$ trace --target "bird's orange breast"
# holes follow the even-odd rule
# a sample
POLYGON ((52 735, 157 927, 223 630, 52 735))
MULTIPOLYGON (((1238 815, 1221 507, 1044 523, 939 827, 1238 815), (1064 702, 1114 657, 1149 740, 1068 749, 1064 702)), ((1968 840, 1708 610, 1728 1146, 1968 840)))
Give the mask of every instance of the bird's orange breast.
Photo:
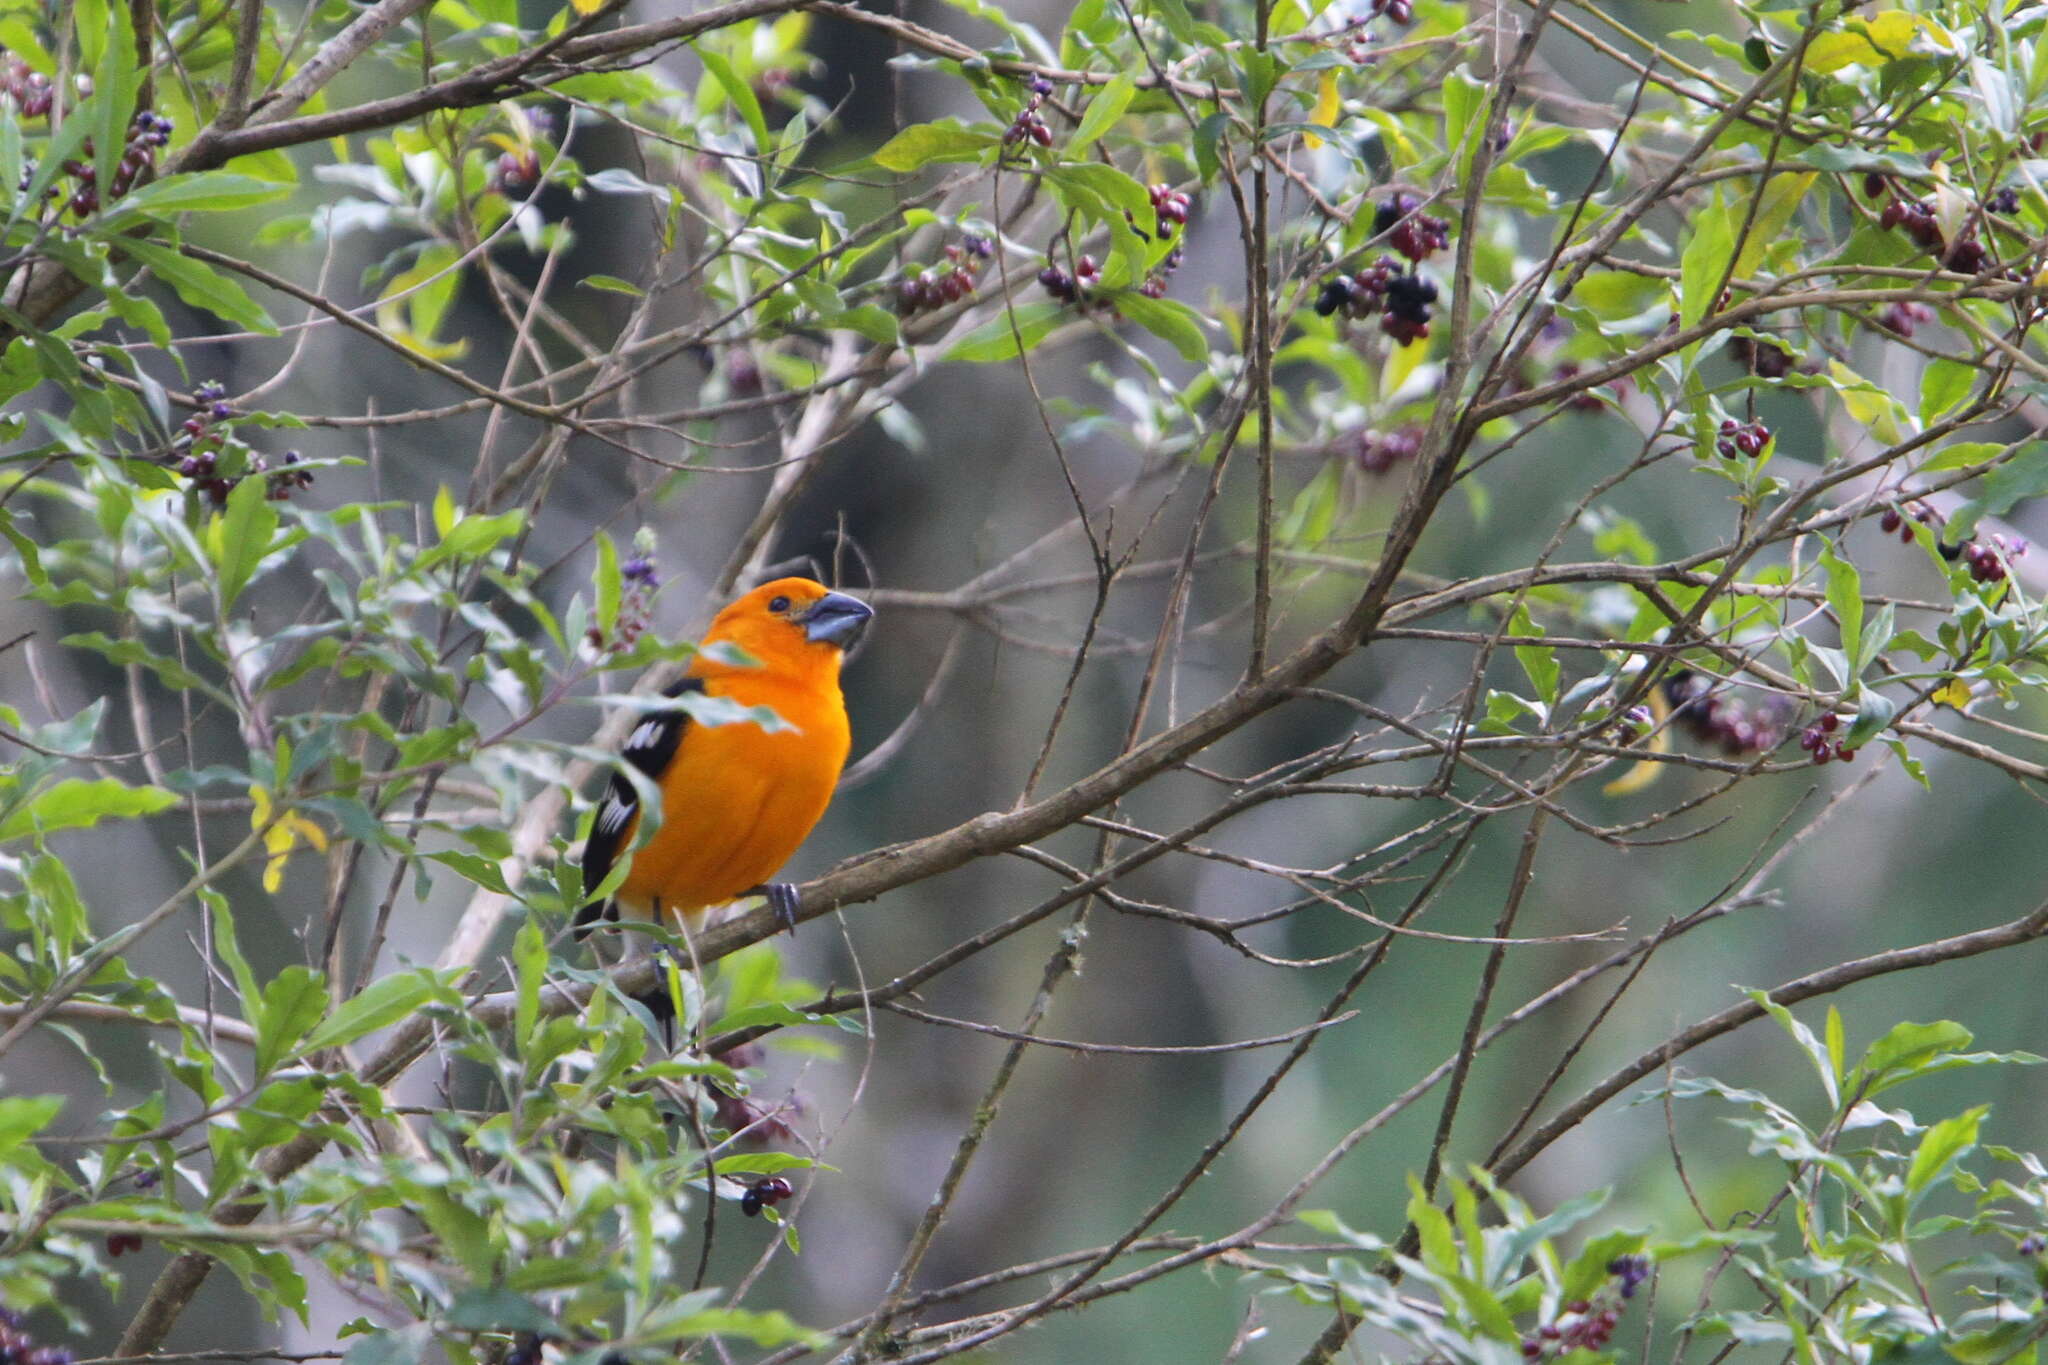
POLYGON ((748 706, 768 706, 792 728, 769 730, 748 721, 715 726, 693 721, 661 779, 663 805, 659 828, 635 856, 617 898, 642 914, 681 915, 730 901, 769 880, 805 839, 828 805, 851 744, 848 721, 835 677, 830 686, 778 677, 767 670, 738 670, 707 679, 706 693, 748 706))

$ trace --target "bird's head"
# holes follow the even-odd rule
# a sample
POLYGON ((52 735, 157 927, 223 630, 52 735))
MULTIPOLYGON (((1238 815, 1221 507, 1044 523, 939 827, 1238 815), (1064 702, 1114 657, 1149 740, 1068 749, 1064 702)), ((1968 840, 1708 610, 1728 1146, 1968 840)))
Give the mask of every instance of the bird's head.
POLYGON ((792 577, 770 581, 741 596, 719 613, 704 638, 704 644, 731 643, 770 667, 802 660, 828 661, 833 665, 856 643, 874 612, 858 598, 831 590, 808 578, 792 577))

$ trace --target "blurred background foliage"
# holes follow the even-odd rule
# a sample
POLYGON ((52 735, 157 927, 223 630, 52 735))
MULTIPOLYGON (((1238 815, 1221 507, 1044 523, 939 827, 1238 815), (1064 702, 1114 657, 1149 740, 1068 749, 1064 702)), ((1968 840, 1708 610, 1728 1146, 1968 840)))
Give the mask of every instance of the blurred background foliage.
MULTIPOLYGON (((703 1271, 702 1123, 722 1122, 687 1048, 663 1071, 638 1020, 603 987, 575 1037, 576 1094, 537 1080, 544 1024, 472 1011, 450 970, 477 961, 482 991, 595 981, 590 951, 559 933, 579 887, 562 869, 627 708, 593 704, 676 662, 721 600, 773 570, 807 571, 872 599, 877 623, 845 676, 860 771, 797 859, 794 877, 1063 789, 1152 734, 1231 694, 1253 649, 1277 660, 1350 610, 1406 515, 1418 529, 1396 598, 1544 562, 1662 563, 1757 535, 1763 573, 1813 587, 1821 541, 1857 571, 1849 596, 1930 602, 1965 623, 2002 612, 2021 641, 1996 659, 1950 649, 1928 676, 1961 680, 1972 723, 1905 682, 1828 676, 1788 641, 1839 642, 1841 591, 1786 621, 1710 619, 1707 633, 1779 668, 1749 699, 1769 736, 1679 735, 1654 783, 1602 790, 1675 722, 1640 597, 1616 579, 1458 603, 1415 627, 1597 637, 1606 650, 1475 650, 1472 638, 1374 637, 1314 682, 1373 710, 1300 700, 1229 727, 1185 769, 1118 794, 1121 825, 1172 831, 1256 775, 1354 736, 1405 800, 1310 794, 1255 807, 1115 885, 1131 901, 1232 920, 1302 895, 1278 869, 1384 868, 1350 903, 1388 920, 1445 865, 1426 927, 1485 938, 1524 880, 1516 934, 1556 939, 1499 954, 1489 1020, 1637 937, 1728 897, 1785 849, 1740 907, 1669 946, 1617 1002, 1599 980, 1475 1057, 1442 1159, 1462 1179, 1586 1029, 1552 1107, 1754 987, 2025 916, 2042 897, 2031 569, 2016 547, 1987 578, 1939 550, 1959 507, 2019 547, 2038 480, 2036 372, 1981 341, 2002 325, 2027 357, 2040 246, 2038 7, 1945 4, 1108 4, 722 5, 705 24, 643 6, 39 4, 8 2, 0 184, 18 185, 8 224, 5 699, 16 797, 49 803, 9 826, 5 1027, 63 988, 133 1016, 209 1007, 256 1025, 317 997, 274 1053, 273 1132, 238 1120, 257 1090, 233 1039, 60 1011, 6 1040, 0 1096, 65 1101, 13 1166, 1 1281, 48 1340, 111 1355, 152 1280, 181 1248, 230 1256, 167 1335, 167 1348, 331 1352, 371 1340, 363 1365, 441 1350, 501 1361, 536 1323, 479 1297, 541 1249, 453 1252, 469 1227, 425 1173, 473 1167, 461 1198, 531 1176, 481 1137, 501 1110, 572 1187, 615 1163, 636 1233, 594 1210, 552 1252, 608 1286, 528 1290, 593 1362, 610 1333, 653 1355, 712 1334, 732 1359, 875 1309, 1008 1045, 881 1009, 771 1034, 748 1093, 820 1161, 778 1229, 737 1216, 739 1193, 776 1163, 733 1164, 703 1271), (1653 197, 1608 267, 1551 323, 1486 338, 1528 348, 1483 396, 1445 368, 1467 322, 1538 299, 1552 242, 1582 244, 1676 165, 1746 168, 1653 197), (1523 870, 1532 807, 1489 778, 1430 785, 1467 700, 1509 735, 1583 679, 1580 771, 1537 746, 1500 761, 1589 827, 1655 820, 1645 837, 1589 838, 1554 821, 1523 870), (253 1159, 323 1121, 355 1137, 270 1191, 268 1259, 239 1259, 162 1205, 220 1208, 253 1159), (1660 338, 1821 262, 1911 276, 1914 293, 1733 318, 1702 347, 1652 356, 1660 338), (1904 720, 1969 734, 2011 763, 1889 730, 1925 769, 1918 784, 1884 746, 1816 768, 1792 741, 1823 713, 1877 737, 1904 720), (1397 347, 1375 264, 1439 288, 1434 341, 1397 347), (434 1025, 433 1052, 387 1087, 343 1078, 410 1022, 434 1025), (1863 460, 1868 478, 1828 491, 1804 540, 1763 520, 1794 488, 1863 460), (115 1149, 149 1176, 92 1168, 109 1135, 188 1123, 180 1137, 115 1149), (312 1276, 304 1315, 266 1324, 251 1283, 291 1304, 290 1266, 312 1276), (1385 255, 1415 215, 1449 220, 1450 246, 1385 255), (1737 92, 1756 89, 1760 118, 1690 146, 1737 92), (1774 221, 1764 161, 1816 183, 1774 221), (1459 433, 1467 409, 1550 385, 1550 397, 1459 433), (358 1241, 277 1226, 327 1200, 358 1241), (333 71, 307 74, 375 15, 396 21, 333 71), (1877 213, 1926 194, 1937 246, 1877 213), (1484 808, 1453 857, 1397 858, 1484 808), (1765 424, 1768 460, 1713 448, 1739 422, 1765 424), (241 847, 199 898, 169 903, 196 867, 241 847), (730 1319, 683 1292, 698 1283, 747 1289, 730 1319), (1098 601, 1094 541, 1134 566, 1098 601), (1929 464, 1918 433, 1992 443, 1929 464), (89 1202, 92 1216, 61 1237, 29 1217, 89 1202), (1797 353, 1790 381, 1754 358, 1776 335, 1797 353), (384 108, 422 86, 453 93, 433 112, 384 108), (1758 254, 1710 236, 1767 219, 1758 254), (1274 409, 1269 474, 1254 449, 1262 396, 1274 409), (558 38, 553 57, 459 86, 558 38), (1954 256, 1978 232, 1998 269, 1954 256), (1573 381, 1618 363, 1633 385, 1573 381), (339 1085, 359 1111, 320 1119, 339 1085)), ((1279 1053, 1091 1054, 1029 1049, 915 1281, 923 1289, 1116 1240, 1250 1099, 1279 1053)), ((1170 920, 1098 906, 1078 932, 1061 912, 931 978, 908 1004, 1014 1030, 1069 934, 1079 962, 1039 1033, 1169 1048, 1289 1034, 1316 1016, 1377 930, 1313 901, 1242 936, 1277 967, 1170 920)), ((1459 1050, 1489 948, 1407 937, 1154 1232, 1216 1237, 1268 1209, 1349 1130, 1459 1050)), ((1610 1202, 1561 1242, 1632 1228, 1664 1240, 1768 1206, 1787 1168, 1708 1100, 1625 1106, 1658 1072, 1571 1128, 1512 1178, 1522 1224, 1604 1187, 1610 1202)), ((888 981, 1034 904, 1069 880, 1044 858, 986 857, 943 868, 720 964, 698 1023, 888 981)), ((990 1353, 1017 1361, 1298 1359, 1330 1320, 1328 1284, 1225 1256, 1002 1339, 990 1353)), ((2048 1042, 2039 946, 1868 981, 1835 997, 1850 1059, 1902 1021, 1958 1020, 1998 1054, 2048 1042)), ((1405 1109, 1320 1178, 1273 1238, 1380 1255, 1426 1208, 1441 1093, 1405 1109)), ((1795 1041, 1766 1021, 1709 1041, 1679 1068, 1776 1097, 1821 1132, 1833 1105, 1795 1041)), ((1912 1082, 1922 1124, 1987 1105, 1983 1141, 2029 1148, 2048 1120, 2037 1072, 1972 1065, 1912 1082)), ((1652 1310, 1667 1333, 1694 1311, 1711 1247, 1675 1261, 1652 1310)), ((1353 1350, 1455 1357, 1459 1343, 1396 1335, 1384 1311, 1353 1350)), ((1086 869, 1103 833, 1074 820, 1032 846, 1086 869)), ((896 1324, 993 1313, 1024 1300, 1005 1284, 896 1324)), ((1472 1359, 1521 1358, 1473 1328, 1472 1359)))

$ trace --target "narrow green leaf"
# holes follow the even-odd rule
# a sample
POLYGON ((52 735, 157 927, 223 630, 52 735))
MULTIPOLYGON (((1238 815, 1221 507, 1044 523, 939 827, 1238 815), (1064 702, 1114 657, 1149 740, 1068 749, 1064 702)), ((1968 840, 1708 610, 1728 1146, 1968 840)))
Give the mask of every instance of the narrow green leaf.
POLYGON ((238 282, 228 276, 161 243, 138 238, 126 238, 121 249, 150 268, 155 275, 167 283, 187 305, 204 310, 238 326, 267 335, 277 335, 275 323, 238 282))
POLYGON ((131 819, 154 814, 178 803, 177 794, 158 786, 130 786, 112 778, 96 779, 63 779, 44 789, 11 811, 0 824, 0 844, 40 832, 45 835, 59 831, 92 827, 102 819, 131 819))
POLYGON ((584 277, 580 282, 584 287, 636 297, 644 296, 644 290, 628 281, 608 274, 596 273, 584 277))
POLYGON ((1982 1105, 1937 1122, 1923 1133, 1907 1170, 1905 1185, 1909 1201, 1917 1201, 1952 1164, 1976 1146, 1981 1122, 1990 1106, 1982 1105))
POLYGON ((1000 138, 992 132, 970 129, 955 120, 911 125, 900 131, 873 154, 874 163, 888 170, 907 173, 935 163, 977 160, 983 152, 999 143, 1000 138))
POLYGON ((694 49, 699 59, 722 88, 729 99, 739 111, 753 135, 756 152, 767 154, 773 147, 759 101, 748 83, 738 77, 728 59, 708 46, 699 43, 694 49))
POLYGON ((1063 305, 1047 300, 1038 300, 1023 305, 992 318, 955 343, 942 358, 946 362, 989 363, 1013 359, 1021 350, 1027 351, 1034 347, 1062 321, 1066 314, 1063 305))
POLYGON ((1689 328, 1715 310, 1721 280, 1728 270, 1732 256, 1734 227, 1730 206, 1717 195, 1714 202, 1691 220, 1691 231, 1682 255, 1680 299, 1682 328, 1689 328))
POLYGON ((305 1034, 318 1024, 327 1007, 327 986, 325 976, 302 965, 289 965, 263 991, 262 1026, 256 1051, 256 1074, 265 1076, 282 1061, 305 1034))
POLYGON ((1976 367, 1945 357, 1937 357, 1929 361, 1922 373, 1918 416, 1923 425, 1930 425, 1958 406, 1968 397, 1978 375, 1976 367))
POLYGON ((1826 596, 1839 624, 1842 651, 1853 662, 1859 655, 1862 635, 1864 604, 1860 586, 1860 573, 1853 563, 1836 555, 1830 548, 1823 548, 1818 559, 1826 575, 1826 596))
POLYGON ((1110 129, 1123 114, 1136 94, 1136 79, 1128 73, 1118 76, 1092 98, 1064 152, 1069 157, 1080 156, 1110 129))
POLYGON ((290 185, 225 171, 206 171, 168 176, 135 189, 111 206, 106 215, 108 224, 117 223, 122 217, 146 213, 161 216, 190 211, 230 211, 272 202, 291 193, 290 185))
POLYGON ((346 1044, 408 1016, 442 991, 442 985, 434 976, 423 971, 408 971, 380 978, 343 1004, 305 1040, 304 1050, 309 1052, 346 1044))
POLYGON ((1114 296, 1114 305, 1119 313, 1172 345, 1182 360, 1192 364, 1206 363, 1209 350, 1201 325, 1201 316, 1185 304, 1173 299, 1156 299, 1127 290, 1114 296))
POLYGON ((255 574, 269 548, 279 519, 269 499, 267 479, 257 476, 243 478, 230 493, 226 508, 209 527, 208 542, 219 576, 219 605, 225 616, 255 574))

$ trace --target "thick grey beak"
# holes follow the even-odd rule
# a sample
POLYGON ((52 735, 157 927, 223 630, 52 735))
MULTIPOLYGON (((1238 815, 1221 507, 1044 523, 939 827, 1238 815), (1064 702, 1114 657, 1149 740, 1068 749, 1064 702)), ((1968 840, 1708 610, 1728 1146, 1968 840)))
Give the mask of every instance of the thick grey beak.
POLYGON ((866 603, 845 594, 831 592, 818 600, 803 616, 807 640, 835 645, 843 651, 848 650, 856 643, 874 612, 866 603))

